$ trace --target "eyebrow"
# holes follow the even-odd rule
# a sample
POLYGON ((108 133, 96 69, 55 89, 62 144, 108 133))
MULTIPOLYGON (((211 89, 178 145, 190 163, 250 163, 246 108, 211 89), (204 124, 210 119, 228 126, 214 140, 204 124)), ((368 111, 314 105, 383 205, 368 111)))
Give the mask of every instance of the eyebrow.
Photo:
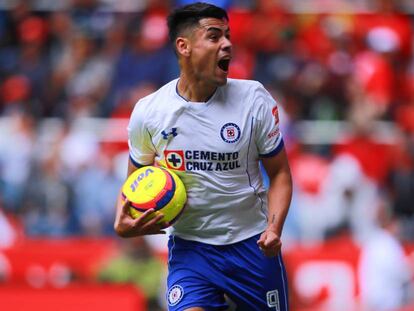
POLYGON ((205 30, 208 32, 210 31, 221 32, 219 33, 224 32, 226 34, 230 33, 230 30, 228 26, 227 28, 223 30, 222 28, 212 26, 210 27, 209 27, 205 30))

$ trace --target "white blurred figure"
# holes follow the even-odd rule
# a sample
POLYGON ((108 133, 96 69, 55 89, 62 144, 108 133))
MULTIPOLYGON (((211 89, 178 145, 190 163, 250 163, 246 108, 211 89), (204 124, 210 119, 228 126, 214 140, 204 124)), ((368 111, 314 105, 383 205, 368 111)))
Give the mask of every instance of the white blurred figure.
POLYGON ((326 232, 334 232, 338 229, 349 226, 353 235, 356 240, 363 240, 376 226, 376 217, 379 201, 378 186, 364 174, 358 160, 351 155, 342 154, 335 157, 331 163, 328 175, 322 187, 322 201, 326 232))
POLYGON ((360 287, 360 299, 362 310, 373 311, 383 310, 392 311, 397 310, 407 304, 409 299, 412 294, 412 280, 413 273, 403 247, 397 237, 398 225, 396 219, 390 214, 388 206, 384 203, 378 211, 378 227, 368 235, 361 245, 361 252, 358 270, 358 279, 360 287))
POLYGON ((89 129, 85 128, 82 119, 77 119, 71 122, 73 123, 67 125, 66 131, 61 139, 60 152, 60 157, 66 174, 72 175, 76 175, 86 167, 94 163, 99 151, 99 145, 97 136, 89 129))
POLYGON ((6 216, 2 211, 0 206, 0 250, 9 248, 13 246, 16 241, 17 237, 17 234, 15 229, 11 224, 6 216))
POLYGON ((375 215, 378 202, 378 192, 377 185, 365 176, 358 161, 352 155, 341 154, 329 162, 320 157, 308 155, 301 158, 299 165, 292 160, 292 170, 294 179, 298 185, 293 202, 297 203, 297 221, 300 228, 301 238, 306 243, 318 242, 343 231, 345 229, 349 229, 357 240, 363 239, 375 226, 375 215))
POLYGON ((15 229, 10 223, 7 217, 2 211, 0 205, 0 283, 6 281, 9 277, 11 272, 11 268, 10 263, 7 257, 1 253, 3 249, 7 249, 11 247, 15 244, 17 238, 17 234, 15 229))
POLYGON ((311 245, 315 242, 319 242, 324 239, 324 235, 326 230, 326 221, 324 206, 322 203, 322 186, 329 171, 329 162, 318 155, 311 154, 305 152, 292 160, 291 165, 293 180, 295 184, 291 206, 286 225, 289 227, 294 227, 302 242, 307 245, 311 245))
POLYGON ((2 188, 0 188, 0 199, 2 199, 6 210, 15 211, 19 209, 22 198, 22 189, 29 176, 35 138, 34 119, 20 109, 15 109, 9 113, 10 123, 5 129, 1 128, 0 141, 0 183, 3 182, 2 188))

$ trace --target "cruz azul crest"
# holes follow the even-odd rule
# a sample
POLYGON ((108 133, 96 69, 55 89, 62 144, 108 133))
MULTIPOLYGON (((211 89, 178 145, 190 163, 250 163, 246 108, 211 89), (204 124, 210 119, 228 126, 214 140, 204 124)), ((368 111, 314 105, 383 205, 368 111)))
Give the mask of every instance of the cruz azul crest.
POLYGON ((241 131, 238 125, 234 123, 227 123, 222 126, 220 133, 222 140, 226 142, 227 143, 234 143, 238 141, 240 139, 241 131))

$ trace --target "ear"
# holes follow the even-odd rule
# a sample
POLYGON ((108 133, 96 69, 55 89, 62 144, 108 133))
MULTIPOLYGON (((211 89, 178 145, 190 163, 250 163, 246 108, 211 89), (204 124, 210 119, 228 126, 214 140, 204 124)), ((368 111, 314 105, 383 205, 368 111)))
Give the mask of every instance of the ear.
POLYGON ((185 57, 187 57, 190 55, 191 49, 191 45, 188 39, 184 37, 178 37, 176 40, 176 49, 179 55, 181 55, 185 57))

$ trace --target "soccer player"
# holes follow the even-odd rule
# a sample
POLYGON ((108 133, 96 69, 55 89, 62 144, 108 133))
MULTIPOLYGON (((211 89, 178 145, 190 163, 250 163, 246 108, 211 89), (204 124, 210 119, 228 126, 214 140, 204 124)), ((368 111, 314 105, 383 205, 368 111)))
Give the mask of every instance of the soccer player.
MULTIPOLYGON (((186 185, 188 199, 184 212, 171 228, 168 246, 169 250, 168 268, 169 266, 167 297, 169 310, 206 311, 227 309, 225 296, 230 298, 239 310, 288 310, 287 279, 281 255, 281 233, 291 200, 292 186, 290 171, 280 130, 276 102, 260 83, 254 81, 229 79, 228 72, 232 56, 232 47, 227 12, 211 4, 195 3, 176 9, 168 18, 169 34, 177 55, 180 68, 180 76, 150 95, 138 101, 131 116, 128 128, 130 155, 128 170, 129 174, 143 165, 159 165, 174 170, 186 185), (260 159, 270 179, 268 192, 264 187, 259 165, 260 159)), ((155 212, 150 209, 139 218, 133 220, 128 212, 129 203, 122 204, 119 199, 114 227, 119 236, 126 237, 162 233, 167 225, 159 215, 145 223, 143 218, 155 212)))

